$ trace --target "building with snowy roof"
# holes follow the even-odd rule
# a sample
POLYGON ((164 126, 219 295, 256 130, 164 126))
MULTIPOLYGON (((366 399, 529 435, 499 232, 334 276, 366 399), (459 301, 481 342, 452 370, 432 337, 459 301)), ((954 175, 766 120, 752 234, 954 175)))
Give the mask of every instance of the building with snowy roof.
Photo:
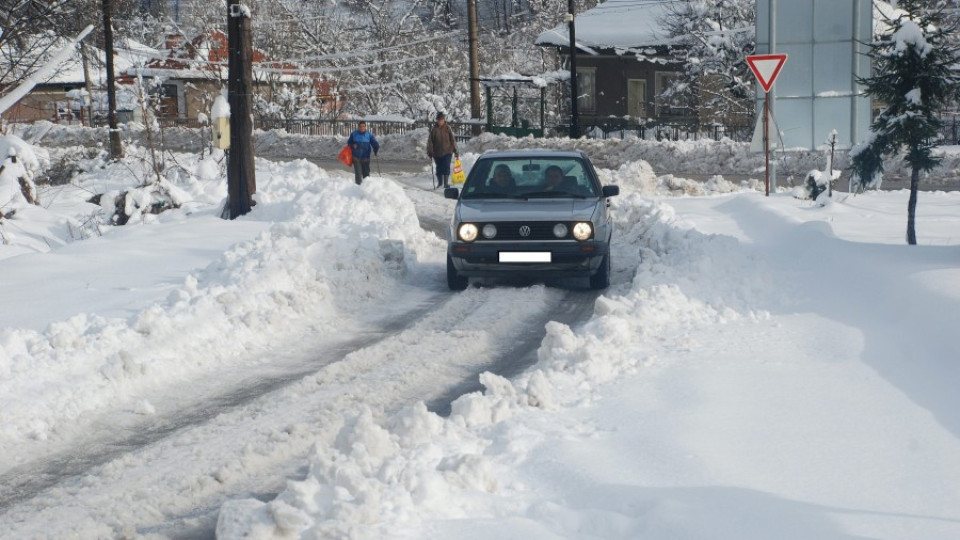
MULTIPOLYGON (((636 0, 629 2, 607 1, 576 16, 575 23, 577 59, 578 115, 582 127, 611 125, 624 122, 637 124, 652 121, 688 121, 697 113, 689 109, 673 106, 662 98, 663 92, 679 74, 680 68, 671 55, 669 49, 672 41, 661 22, 668 9, 665 2, 636 0)), ((556 48, 561 57, 569 61, 570 45, 568 26, 563 24, 541 33, 535 40, 536 46, 556 48)))

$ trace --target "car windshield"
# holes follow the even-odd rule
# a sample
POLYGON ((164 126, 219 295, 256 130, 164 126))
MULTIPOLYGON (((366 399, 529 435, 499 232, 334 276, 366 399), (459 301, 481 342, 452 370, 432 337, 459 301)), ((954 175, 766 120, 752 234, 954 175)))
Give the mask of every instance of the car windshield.
POLYGON ((599 196, 598 189, 590 171, 582 158, 563 156, 539 156, 537 157, 517 157, 483 158, 477 161, 464 185, 462 195, 463 199, 504 198, 528 199, 535 198, 575 198, 580 199, 599 196))

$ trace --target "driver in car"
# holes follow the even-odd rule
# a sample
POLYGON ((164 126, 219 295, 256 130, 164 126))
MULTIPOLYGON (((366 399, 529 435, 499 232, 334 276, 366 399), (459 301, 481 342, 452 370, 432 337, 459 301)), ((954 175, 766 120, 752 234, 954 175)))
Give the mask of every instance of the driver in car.
POLYGON ((545 169, 545 184, 546 182, 545 191, 552 191, 559 188, 564 179, 564 175, 562 170, 559 166, 551 165, 545 169))

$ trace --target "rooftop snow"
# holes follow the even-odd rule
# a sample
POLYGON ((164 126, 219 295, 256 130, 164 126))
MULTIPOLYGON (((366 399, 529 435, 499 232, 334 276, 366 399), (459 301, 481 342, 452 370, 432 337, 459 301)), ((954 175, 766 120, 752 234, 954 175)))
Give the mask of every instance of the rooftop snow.
MULTIPOLYGON (((663 45, 670 40, 660 20, 667 11, 667 2, 659 1, 636 1, 609 0, 576 16, 575 23, 575 33, 579 48, 625 48, 645 46, 663 45)), ((569 42, 568 26, 563 24, 539 34, 534 44, 545 46, 567 46, 569 42)))

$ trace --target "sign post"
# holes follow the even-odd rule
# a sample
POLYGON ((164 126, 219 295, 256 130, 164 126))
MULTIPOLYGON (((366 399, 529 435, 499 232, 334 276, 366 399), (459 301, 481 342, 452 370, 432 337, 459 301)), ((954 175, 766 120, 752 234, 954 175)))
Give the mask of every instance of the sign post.
POLYGON ((769 93, 787 58, 787 54, 747 55, 746 60, 751 70, 757 79, 765 93, 763 113, 763 139, 765 158, 765 195, 769 196, 770 187, 769 138, 769 118, 770 98, 769 93))

